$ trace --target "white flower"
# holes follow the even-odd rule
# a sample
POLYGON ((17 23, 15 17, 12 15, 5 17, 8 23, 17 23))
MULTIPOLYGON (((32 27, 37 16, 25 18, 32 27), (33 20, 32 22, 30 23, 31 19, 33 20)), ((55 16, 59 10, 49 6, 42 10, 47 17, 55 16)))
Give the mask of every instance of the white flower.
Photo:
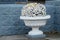
POLYGON ((46 15, 46 8, 43 4, 37 3, 31 3, 27 4, 27 5, 23 7, 22 12, 21 12, 23 16, 32 16, 30 17, 35 16, 42 16, 46 15))

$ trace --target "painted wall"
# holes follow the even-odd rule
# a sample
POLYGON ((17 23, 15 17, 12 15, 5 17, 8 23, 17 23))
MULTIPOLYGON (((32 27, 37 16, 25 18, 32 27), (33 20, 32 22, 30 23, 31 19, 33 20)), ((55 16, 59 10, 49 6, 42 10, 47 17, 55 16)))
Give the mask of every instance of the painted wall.
POLYGON ((17 2, 27 2, 27 0, 0 0, 0 4, 15 4, 17 2))
POLYGON ((48 4, 53 5, 54 5, 55 9, 54 7, 55 10, 54 15, 54 29, 58 32, 60 32, 60 0, 46 0, 46 4, 50 5, 48 4))
POLYGON ((0 35, 4 35, 17 34, 23 34, 27 32, 28 31, 30 31, 28 29, 30 28, 26 27, 25 28, 24 22, 23 24, 23 20, 22 22, 19 18, 21 14, 21 10, 24 5, 25 4, 0 4, 0 35))
MULTIPOLYGON (((24 34, 31 30, 32 29, 25 26, 24 22, 18 18, 20 17, 21 14, 21 10, 23 6, 26 4, 14 4, 14 2, 11 0, 9 2, 12 1, 13 4, 0 4, 0 35, 13 35, 13 34, 24 34)), ((45 5, 47 9, 47 14, 51 15, 51 17, 50 20, 47 21, 47 24, 45 25, 45 27, 41 27, 40 30, 44 31, 44 32, 50 32, 55 30, 59 32, 60 29, 60 21, 59 20, 60 20, 59 16, 60 17, 60 14, 59 14, 60 13, 59 9, 60 10, 60 6, 58 5, 59 3, 58 3, 59 1, 52 1, 52 0, 48 1, 46 0, 46 2, 45 5)), ((0 3, 2 1, 2 3, 6 2, 4 0, 2 1, 2 0, 0 0, 0 3), (4 2, 3 1, 4 1, 4 2)))
POLYGON ((60 32, 60 0, 56 0, 55 3, 55 10, 56 8, 55 13, 55 28, 57 32, 60 32))

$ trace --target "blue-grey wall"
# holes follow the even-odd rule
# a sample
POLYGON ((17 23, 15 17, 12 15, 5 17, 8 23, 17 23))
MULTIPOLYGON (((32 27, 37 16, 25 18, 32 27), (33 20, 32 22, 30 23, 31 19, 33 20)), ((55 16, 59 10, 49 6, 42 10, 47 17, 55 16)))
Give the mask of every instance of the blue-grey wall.
POLYGON ((60 0, 56 0, 55 3, 55 10, 56 8, 55 13, 55 30, 58 32, 60 32, 60 0))
POLYGON ((26 31, 30 31, 27 29, 31 29, 27 27, 26 27, 23 22, 23 20, 22 22, 19 18, 21 14, 21 10, 24 5, 25 4, 0 4, 0 35, 4 35, 17 34, 23 34, 28 32, 26 31))
MULTIPOLYGON (((8 4, 0 4, 0 35, 7 35, 20 34, 24 34, 31 30, 31 28, 26 27, 23 21, 19 19, 19 18, 21 14, 21 11, 22 7, 26 4, 16 4, 11 0, 8 2, 12 1, 13 4, 8 4)), ((39 29, 45 32, 50 32, 56 30, 54 31, 60 32, 60 20, 59 22, 60 18, 59 19, 60 15, 59 12, 60 14, 60 8, 59 3, 60 1, 52 0, 46 0, 46 1, 45 5, 47 10, 47 14, 51 15, 51 18, 48 20, 46 25, 44 26, 46 27, 42 27, 39 29)), ((0 1, 1 2, 2 1, 2 3, 4 3, 5 1, 5 0, 3 0, 4 1, 1 0, 0 1)), ((7 3, 7 0, 6 1, 6 2, 7 3)), ((15 0, 15 1, 16 1, 17 0, 15 0)), ((20 0, 18 0, 18 1, 19 1, 20 0)))
MULTIPOLYGON (((54 11, 55 9, 54 16, 54 27, 55 31, 60 32, 60 0, 46 0, 46 4, 49 5, 54 5, 54 11)), ((52 11, 52 10, 51 9, 51 11, 52 11)))
POLYGON ((12 4, 18 2, 27 2, 27 0, 0 0, 0 4, 3 4, 1 3, 6 4, 12 4))

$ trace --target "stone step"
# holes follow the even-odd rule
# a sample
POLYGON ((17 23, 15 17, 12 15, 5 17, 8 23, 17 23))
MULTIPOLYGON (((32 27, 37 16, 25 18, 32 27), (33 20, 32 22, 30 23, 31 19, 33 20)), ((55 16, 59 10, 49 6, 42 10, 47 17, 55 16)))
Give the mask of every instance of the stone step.
POLYGON ((48 37, 47 37, 44 39, 45 38, 41 39, 38 39, 34 38, 36 39, 31 39, 23 35, 18 35, 6 36, 2 36, 1 35, 0 40, 56 40, 60 40, 60 34, 49 34, 48 37))

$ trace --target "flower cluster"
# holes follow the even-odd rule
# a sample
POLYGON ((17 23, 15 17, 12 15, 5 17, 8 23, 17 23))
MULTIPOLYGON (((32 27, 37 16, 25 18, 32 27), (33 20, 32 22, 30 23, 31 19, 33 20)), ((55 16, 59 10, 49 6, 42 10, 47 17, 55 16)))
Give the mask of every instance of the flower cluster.
POLYGON ((46 8, 43 4, 37 3, 30 3, 28 4, 23 7, 22 12, 21 12, 23 16, 31 16, 29 17, 38 16, 42 16, 46 15, 46 8))

